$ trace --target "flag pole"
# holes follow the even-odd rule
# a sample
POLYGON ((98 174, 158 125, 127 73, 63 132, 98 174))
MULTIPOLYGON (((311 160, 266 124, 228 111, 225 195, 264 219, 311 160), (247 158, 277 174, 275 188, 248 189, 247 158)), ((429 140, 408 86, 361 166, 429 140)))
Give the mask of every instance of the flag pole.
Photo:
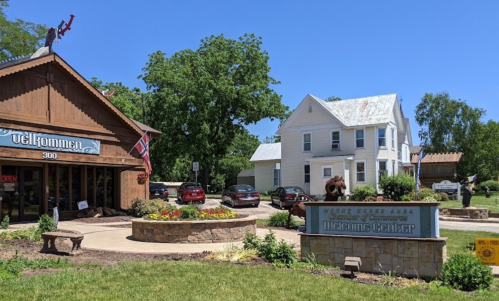
POLYGON ((129 154, 131 153, 136 146, 142 139, 146 134, 147 136, 148 131, 146 131, 141 137, 134 145, 128 153, 129 154))

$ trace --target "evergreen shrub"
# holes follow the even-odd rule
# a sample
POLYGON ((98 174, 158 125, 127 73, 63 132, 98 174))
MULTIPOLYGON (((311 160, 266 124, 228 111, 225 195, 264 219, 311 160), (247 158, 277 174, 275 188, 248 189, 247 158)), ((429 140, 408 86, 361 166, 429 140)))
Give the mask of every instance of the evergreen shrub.
POLYGON ((390 176, 392 177, 383 176, 379 184, 379 185, 383 191, 384 198, 391 199, 395 201, 401 201, 402 196, 406 195, 410 193, 414 190, 415 183, 413 178, 405 175, 399 175, 395 176, 390 176))
POLYGON ((363 186, 358 186, 355 188, 353 192, 354 192, 355 200, 358 201, 362 201, 367 197, 375 197, 377 196, 377 192, 375 188, 371 185, 361 185, 363 186))
POLYGON ((456 289, 467 291, 472 291, 480 289, 489 289, 493 281, 493 277, 491 269, 483 264, 480 259, 471 254, 463 253, 459 254, 453 254, 444 264, 442 270, 442 281, 444 285, 449 285, 456 289))

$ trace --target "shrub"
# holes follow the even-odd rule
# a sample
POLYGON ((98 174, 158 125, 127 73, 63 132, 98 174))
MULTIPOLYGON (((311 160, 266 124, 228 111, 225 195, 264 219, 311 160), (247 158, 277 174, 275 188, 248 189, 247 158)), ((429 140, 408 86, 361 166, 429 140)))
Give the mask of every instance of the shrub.
POLYGON ((181 211, 180 216, 181 219, 196 219, 199 215, 198 209, 194 206, 192 205, 188 205, 183 207, 179 210, 181 211))
POLYGON ((440 200, 439 200, 440 202, 449 201, 449 197, 447 193, 443 192, 437 194, 440 196, 440 200))
POLYGON ((32 226, 32 227, 21 229, 14 231, 7 231, 0 234, 0 238, 5 238, 10 240, 17 239, 24 239, 33 241, 37 241, 41 240, 41 233, 40 228, 36 226, 32 226))
POLYGON ((371 185, 361 185, 363 186, 358 186, 354 189, 353 193, 354 191, 355 200, 358 201, 363 201, 367 196, 376 197, 377 195, 377 190, 371 185))
POLYGON ((433 197, 427 197, 423 199, 422 202, 437 202, 437 200, 433 197))
MULTIPOLYGON (((270 216, 268 225, 274 227, 285 227, 287 224, 287 219, 290 213, 286 212, 276 212, 270 216)), ((291 216, 290 221, 290 226, 297 226, 297 222, 295 221, 293 216, 291 216)))
POLYGON ((436 199, 440 199, 435 191, 429 188, 421 188, 418 194, 417 195, 415 191, 413 191, 408 195, 411 200, 414 201, 420 201, 426 198, 427 197, 432 197, 436 199))
POLYGON ((479 289, 489 289, 493 280, 493 276, 490 268, 484 265, 479 258, 477 258, 471 254, 453 254, 444 264, 442 270, 442 281, 444 285, 449 285, 456 289, 467 291, 473 291, 479 289))
POLYGON ((243 242, 244 248, 247 249, 256 249, 259 256, 263 257, 267 260, 279 266, 284 266, 289 267, 297 261, 297 252, 293 249, 294 245, 289 245, 283 240, 277 242, 274 232, 269 229, 270 233, 266 235, 264 239, 262 240, 253 234, 247 233, 243 242))
POLYGON ((365 198, 362 202, 392 202, 395 200, 391 199, 386 199, 382 197, 373 197, 369 196, 365 198))
POLYGON ((57 230, 57 226, 53 218, 47 215, 48 214, 43 214, 40 218, 39 222, 38 223, 38 227, 41 233, 56 231, 57 230))
POLYGON ((393 199, 396 201, 400 201, 403 196, 408 194, 413 191, 415 186, 414 179, 408 176, 402 175, 397 175, 399 176, 385 177, 384 175, 379 183, 379 185, 383 191, 383 196, 389 199, 393 199))
POLYGON ((6 215, 2 221, 1 224, 1 228, 4 229, 8 229, 10 224, 10 219, 8 215, 6 215))
POLYGON ((140 198, 134 198, 131 206, 129 209, 130 214, 135 217, 142 217, 149 214, 157 213, 161 212, 164 208, 164 201, 160 199, 152 200, 148 200, 140 198))
POLYGON ((484 187, 488 187, 490 190, 491 191, 499 191, 499 182, 493 180, 489 180, 484 182, 483 182, 478 185, 477 186, 477 190, 481 190, 486 191, 486 188, 484 187))
POLYGON ((410 199, 409 195, 405 195, 401 197, 401 201, 407 202, 411 201, 411 197, 410 199))

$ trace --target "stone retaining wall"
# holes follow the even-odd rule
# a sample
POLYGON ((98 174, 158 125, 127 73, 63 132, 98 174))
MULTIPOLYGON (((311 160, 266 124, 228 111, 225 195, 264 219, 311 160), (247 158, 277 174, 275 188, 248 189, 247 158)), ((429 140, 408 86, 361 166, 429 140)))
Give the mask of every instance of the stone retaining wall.
POLYGON ((439 214, 443 216, 467 216, 471 219, 488 219, 489 217, 490 212, 489 210, 484 208, 479 208, 470 207, 466 208, 439 208, 439 214))
POLYGON ((399 238, 333 235, 307 234, 303 233, 301 236, 301 253, 302 257, 308 254, 314 254, 318 262, 324 265, 337 266, 344 270, 344 260, 346 256, 352 256, 361 257, 362 262, 361 271, 366 272, 375 273, 395 271, 399 274, 411 277, 437 277, 441 272, 444 259, 447 255, 446 246, 446 238, 399 238))
POLYGON ((132 220, 132 236, 134 240, 149 242, 174 243, 214 243, 240 241, 244 239, 245 233, 249 232, 256 235, 256 217, 245 217, 245 218, 225 220, 208 220, 186 221, 153 221, 141 219, 136 219, 132 220))

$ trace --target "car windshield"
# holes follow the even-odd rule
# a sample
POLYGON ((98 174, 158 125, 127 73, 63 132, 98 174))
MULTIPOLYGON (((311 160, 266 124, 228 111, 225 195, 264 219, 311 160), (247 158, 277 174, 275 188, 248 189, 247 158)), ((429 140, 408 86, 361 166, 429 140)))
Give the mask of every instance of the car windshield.
POLYGON ((162 186, 157 185, 155 186, 150 186, 150 188, 148 189, 153 190, 160 190, 165 188, 162 186))
POLYGON ((245 192, 255 192, 255 189, 253 187, 249 186, 244 186, 246 187, 236 187, 236 192, 240 193, 245 192))
POLYGON ((202 189, 201 185, 195 184, 191 184, 193 185, 187 185, 186 184, 185 189, 190 190, 195 190, 202 189))
POLYGON ((297 187, 287 187, 286 189, 285 187, 285 192, 288 193, 300 193, 304 194, 305 193, 301 188, 297 187))

